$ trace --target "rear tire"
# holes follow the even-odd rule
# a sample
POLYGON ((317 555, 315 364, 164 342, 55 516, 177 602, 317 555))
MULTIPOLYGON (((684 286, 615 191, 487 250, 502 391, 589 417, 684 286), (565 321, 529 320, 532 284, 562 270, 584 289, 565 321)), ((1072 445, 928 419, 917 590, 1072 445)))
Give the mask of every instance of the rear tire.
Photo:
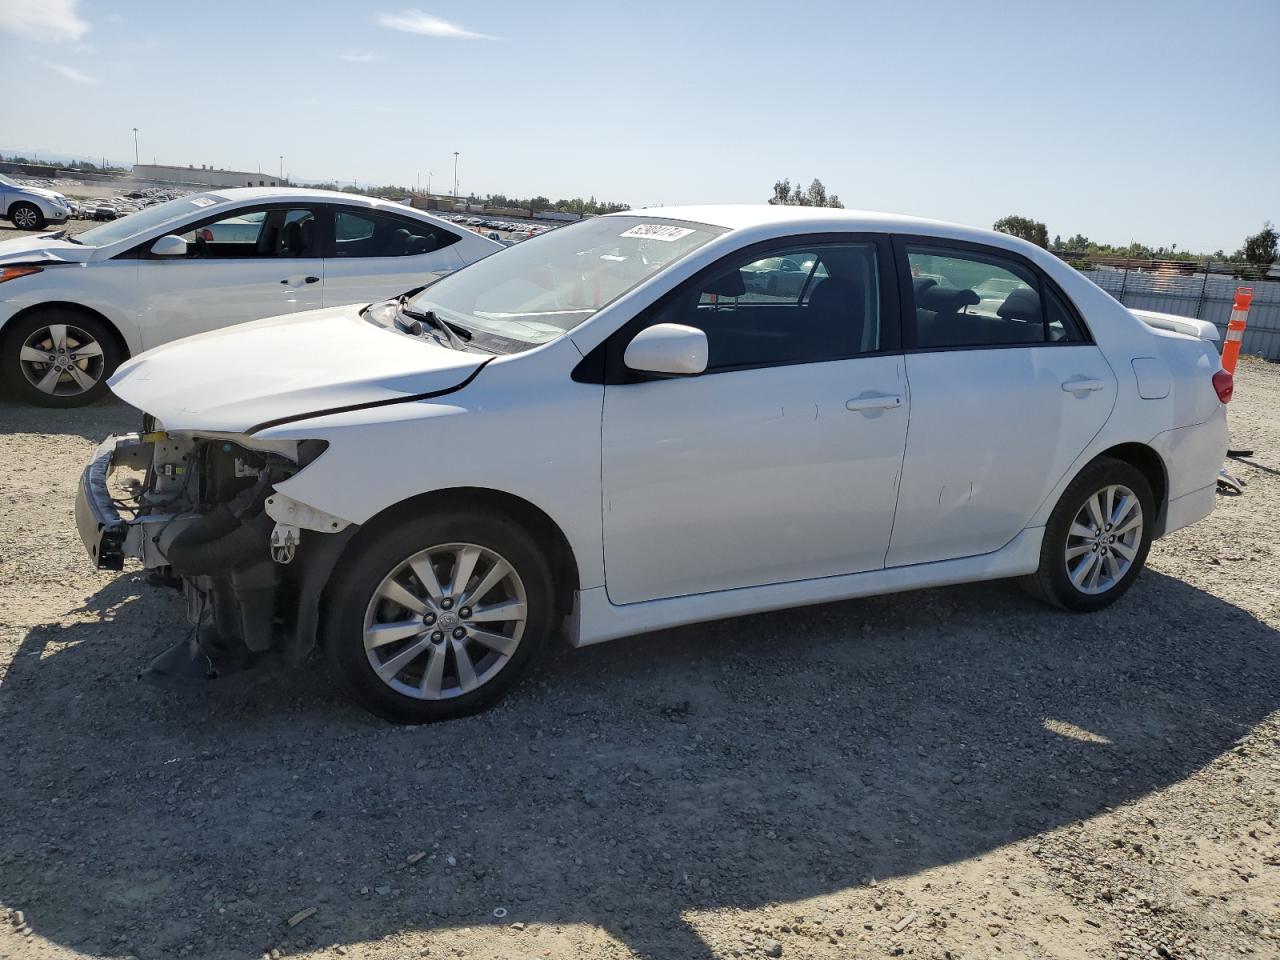
POLYGON ((0 372, 20 399, 36 405, 54 407, 75 407, 89 404, 103 397, 107 391, 107 381, 123 358, 115 333, 105 322, 88 314, 66 308, 50 307, 29 314, 7 325, 0 336, 0 372))
POLYGON ((1102 456, 1086 466, 1064 491, 1045 528, 1038 571, 1018 581, 1027 592, 1050 605, 1078 612, 1092 612, 1110 606, 1130 588, 1146 562, 1156 518, 1156 507, 1150 485, 1142 472, 1127 462, 1102 456))
POLYGON ((329 665, 341 685, 369 712, 398 724, 421 724, 473 714, 497 701, 522 677, 554 628, 554 587, 549 565, 532 536, 514 520, 490 510, 464 506, 449 511, 376 526, 362 535, 331 581, 337 586, 328 602, 323 649, 329 665))
POLYGON ((17 202, 11 206, 8 216, 15 227, 24 230, 39 230, 45 228, 46 220, 41 210, 35 205, 27 202, 17 202))

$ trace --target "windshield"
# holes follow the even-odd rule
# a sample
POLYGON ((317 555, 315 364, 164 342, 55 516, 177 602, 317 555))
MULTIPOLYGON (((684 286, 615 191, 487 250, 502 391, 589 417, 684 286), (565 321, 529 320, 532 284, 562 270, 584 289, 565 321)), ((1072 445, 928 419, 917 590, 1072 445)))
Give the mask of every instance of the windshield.
POLYGON ((725 232, 724 228, 689 222, 632 216, 610 216, 584 220, 504 249, 434 283, 410 300, 408 306, 419 313, 429 311, 456 324, 531 344, 546 343, 577 326, 636 285, 725 232))
POLYGON ((91 229, 77 235, 75 239, 86 245, 100 247, 131 238, 157 227, 201 212, 206 208, 225 202, 225 198, 216 194, 197 194, 164 202, 91 229))

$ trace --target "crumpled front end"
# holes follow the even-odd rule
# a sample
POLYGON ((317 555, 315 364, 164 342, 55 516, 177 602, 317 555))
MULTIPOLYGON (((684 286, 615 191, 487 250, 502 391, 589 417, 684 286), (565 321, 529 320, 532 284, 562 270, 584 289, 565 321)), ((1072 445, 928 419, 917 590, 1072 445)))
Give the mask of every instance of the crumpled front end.
POLYGON ((100 445, 82 474, 75 507, 77 527, 90 558, 100 569, 123 569, 125 559, 141 561, 154 583, 183 589, 194 634, 168 653, 164 672, 175 674, 179 663, 190 659, 201 673, 221 674, 250 665, 271 651, 294 663, 313 647, 321 593, 343 547, 358 528, 339 518, 316 511, 275 491, 275 485, 299 472, 324 451, 324 442, 256 443, 247 437, 181 435, 154 429, 147 432, 110 437, 100 445))

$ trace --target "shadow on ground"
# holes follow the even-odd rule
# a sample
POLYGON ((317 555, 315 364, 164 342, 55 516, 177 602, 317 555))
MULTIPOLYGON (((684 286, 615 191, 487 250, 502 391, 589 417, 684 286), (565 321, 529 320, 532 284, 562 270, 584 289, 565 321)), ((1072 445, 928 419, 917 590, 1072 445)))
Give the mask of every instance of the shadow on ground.
POLYGON ((82 407, 62 408, 49 408, 30 405, 18 399, 9 385, 0 380, 0 435, 26 433, 45 434, 53 436, 79 436, 97 443, 111 433, 121 433, 140 429, 141 415, 127 404, 113 397, 82 407))
POLYGON ((24 909, 38 934, 81 951, 151 958, 181 951, 218 957, 492 923, 496 906, 510 911, 502 922, 582 922, 603 927, 644 957, 705 958, 713 952, 682 919, 686 911, 793 901, 966 858, 1135 798, 1186 777, 1226 749, 1279 705, 1276 632, 1241 610, 1177 580, 1147 572, 1122 604, 1086 618, 1045 610, 1003 583, 878 598, 684 628, 580 651, 555 650, 506 703, 486 715, 431 728, 399 729, 369 719, 334 692, 319 669, 245 680, 200 699, 182 700, 136 685, 132 673, 178 631, 177 608, 126 574, 90 600, 89 611, 112 611, 104 623, 30 630, 1 689, 0 901, 24 909), (1066 722, 1095 736, 1091 742, 1054 733, 1045 720, 1066 722), (310 905, 318 913, 291 931, 284 919, 310 905), (411 870, 406 856, 427 853, 411 870))

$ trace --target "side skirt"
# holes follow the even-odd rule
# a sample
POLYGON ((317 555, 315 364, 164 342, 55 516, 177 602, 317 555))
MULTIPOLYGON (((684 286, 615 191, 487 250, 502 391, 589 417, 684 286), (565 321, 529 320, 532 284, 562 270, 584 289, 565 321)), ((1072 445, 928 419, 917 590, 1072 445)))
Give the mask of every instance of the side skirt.
POLYGON ((577 647, 603 642, 624 636, 722 618, 910 590, 1019 576, 1033 572, 1039 565, 1043 526, 1025 529, 998 551, 978 556, 822 578, 620 605, 610 603, 603 586, 576 592, 573 611, 565 624, 570 645, 577 647))

